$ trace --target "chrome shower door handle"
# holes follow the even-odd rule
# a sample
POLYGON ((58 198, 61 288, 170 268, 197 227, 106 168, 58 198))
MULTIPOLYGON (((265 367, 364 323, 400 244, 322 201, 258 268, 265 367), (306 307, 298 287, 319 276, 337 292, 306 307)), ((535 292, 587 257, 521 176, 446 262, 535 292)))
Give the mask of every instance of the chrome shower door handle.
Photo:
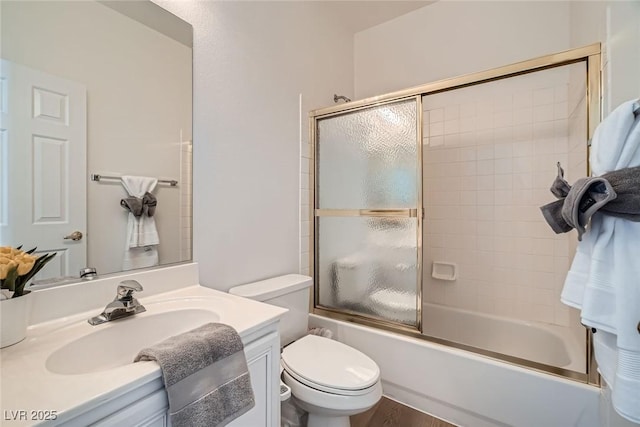
POLYGON ((70 234, 64 237, 63 239, 68 240, 78 241, 82 239, 83 237, 83 233, 79 231, 75 231, 70 234))

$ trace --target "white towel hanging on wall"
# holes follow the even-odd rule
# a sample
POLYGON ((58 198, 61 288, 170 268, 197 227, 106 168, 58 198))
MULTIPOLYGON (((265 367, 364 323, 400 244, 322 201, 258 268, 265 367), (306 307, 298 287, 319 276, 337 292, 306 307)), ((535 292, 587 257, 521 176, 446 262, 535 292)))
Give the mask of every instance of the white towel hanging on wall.
MULTIPOLYGON (((126 245, 124 253, 123 266, 123 270, 148 267, 158 265, 159 261, 157 246, 160 243, 154 217, 143 215, 136 217, 129 211, 127 224, 126 245)), ((129 195, 135 197, 142 198, 146 192, 153 192, 158 181, 156 178, 139 176, 130 176, 126 175, 121 178, 122 184, 129 195)))
MULTIPOLYGON (((612 403, 615 410, 624 417, 636 423, 640 423, 640 266, 638 262, 638 250, 640 246, 640 222, 633 222, 597 212, 592 218, 590 227, 579 244, 570 270, 567 276, 561 298, 564 303, 581 310, 582 323, 597 330, 594 339, 595 356, 602 376, 612 390, 612 403)), ((639 104, 633 99, 616 108, 596 129, 590 154, 590 161, 593 176, 599 176, 607 172, 640 165, 640 117, 637 113, 639 104)))

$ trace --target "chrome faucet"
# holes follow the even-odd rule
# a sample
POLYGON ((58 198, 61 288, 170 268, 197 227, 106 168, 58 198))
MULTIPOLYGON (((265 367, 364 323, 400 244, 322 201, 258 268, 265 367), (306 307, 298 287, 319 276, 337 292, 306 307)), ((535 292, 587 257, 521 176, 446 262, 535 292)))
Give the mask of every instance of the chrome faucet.
POLYGON ((91 325, 97 325, 121 318, 144 312, 146 309, 139 303, 137 299, 132 296, 133 292, 141 292, 143 288, 140 283, 134 280, 125 280, 118 285, 117 294, 114 300, 106 306, 103 312, 97 316, 87 319, 91 325))

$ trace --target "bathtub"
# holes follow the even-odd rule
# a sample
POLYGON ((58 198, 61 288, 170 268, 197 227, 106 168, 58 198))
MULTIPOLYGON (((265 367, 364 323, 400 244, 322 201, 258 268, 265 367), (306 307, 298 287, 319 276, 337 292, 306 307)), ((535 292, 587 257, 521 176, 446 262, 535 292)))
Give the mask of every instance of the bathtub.
POLYGON ((582 373, 586 373, 586 347, 583 341, 581 344, 568 328, 537 322, 524 321, 434 304, 425 303, 423 307, 423 331, 426 335, 523 359, 582 373))
POLYGON ((381 370, 384 394, 406 404, 460 426, 477 427, 513 426, 522 427, 599 427, 599 388, 563 378, 510 364, 462 350, 377 329, 311 314, 310 327, 325 327, 332 330, 336 339, 362 351, 376 361, 381 370))

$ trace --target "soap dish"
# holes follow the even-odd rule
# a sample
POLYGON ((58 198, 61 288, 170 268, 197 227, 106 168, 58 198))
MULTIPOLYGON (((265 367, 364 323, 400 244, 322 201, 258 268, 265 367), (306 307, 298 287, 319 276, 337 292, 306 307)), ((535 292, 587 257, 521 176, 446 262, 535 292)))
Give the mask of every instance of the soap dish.
POLYGON ((455 281, 457 277, 457 265, 454 263, 445 262, 437 261, 432 262, 432 271, 431 276, 436 279, 440 280, 451 281, 455 281))

